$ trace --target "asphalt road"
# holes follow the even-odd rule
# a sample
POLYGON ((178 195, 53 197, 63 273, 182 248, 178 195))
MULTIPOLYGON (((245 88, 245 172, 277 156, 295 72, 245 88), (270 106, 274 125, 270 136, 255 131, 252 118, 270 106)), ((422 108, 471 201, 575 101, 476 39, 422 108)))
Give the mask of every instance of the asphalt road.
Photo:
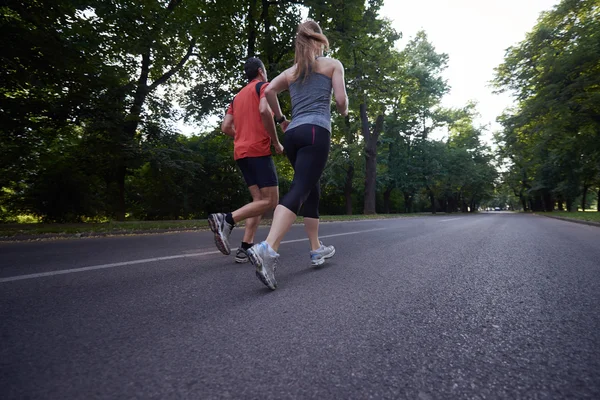
MULTIPOLYGON (((219 398, 260 399, 532 399, 600 399, 600 228, 531 215, 493 213, 470 216, 463 215, 322 224, 323 242, 335 245, 338 253, 322 267, 311 268, 302 226, 293 227, 282 246, 277 291, 271 292, 257 280, 250 265, 238 265, 215 250, 210 232, 0 244, 0 399, 208 399, 219 398)), ((233 244, 239 243, 242 231, 234 231, 233 244)), ((262 227, 258 236, 264 239, 267 231, 262 227)))

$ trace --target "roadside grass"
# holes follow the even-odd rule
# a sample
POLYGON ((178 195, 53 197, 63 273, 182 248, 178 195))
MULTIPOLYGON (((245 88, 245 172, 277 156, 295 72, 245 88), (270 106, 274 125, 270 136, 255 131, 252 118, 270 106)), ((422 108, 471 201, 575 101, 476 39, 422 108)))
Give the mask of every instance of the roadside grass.
MULTIPOLYGON (((80 223, 58 224, 30 223, 16 223, 0 224, 0 238, 30 237, 43 236, 47 237, 76 235, 86 236, 109 235, 146 233, 169 231, 200 230, 208 229, 207 219, 201 220, 144 221, 111 221, 103 223, 80 223)), ((322 222, 353 221, 421 216, 426 214, 377 214, 375 215, 328 215, 319 217, 322 222)), ((271 225, 271 219, 263 219, 260 225, 271 225)), ((302 223, 303 218, 299 216, 295 223, 302 223)))
POLYGON ((550 212, 538 212, 537 214, 557 217, 574 219, 600 223, 600 212, 593 210, 589 210, 584 212, 580 211, 576 212, 556 211, 550 212))
POLYGON ((11 237, 25 235, 35 235, 58 234, 62 235, 75 234, 109 234, 132 233, 140 231, 174 230, 179 229, 203 229, 208 227, 207 220, 182 220, 180 221, 128 221, 122 222, 112 221, 104 223, 81 223, 59 224, 30 223, 24 224, 4 224, 0 225, 0 237, 11 237))

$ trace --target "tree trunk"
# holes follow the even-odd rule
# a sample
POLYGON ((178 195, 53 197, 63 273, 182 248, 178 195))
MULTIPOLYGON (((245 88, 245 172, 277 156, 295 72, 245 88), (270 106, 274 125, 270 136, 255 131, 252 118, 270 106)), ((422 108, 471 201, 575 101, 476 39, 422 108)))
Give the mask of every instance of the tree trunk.
POLYGON ((448 196, 446 195, 444 195, 442 199, 442 201, 440 205, 440 209, 447 213, 449 213, 449 209, 448 196))
POLYGON ((468 212, 468 207, 464 197, 462 193, 460 193, 460 194, 461 212, 465 213, 468 212))
POLYGON ((546 192, 544 195, 544 197, 545 211, 550 212, 554 211, 554 204, 555 202, 553 197, 551 193, 550 192, 546 192))
POLYGON ((271 68, 274 63, 274 54, 271 37, 272 35, 270 30, 271 24, 269 13, 269 7, 272 1, 266 0, 262 0, 262 8, 261 19, 264 25, 264 39, 265 43, 264 47, 266 54, 266 61, 267 65, 265 66, 271 73, 271 68))
POLYGON ((583 190, 582 200, 581 204, 582 208, 582 211, 585 211, 586 207, 586 203, 587 195, 589 188, 589 186, 588 185, 584 185, 583 190))
POLYGON ((430 201, 431 203, 431 208, 432 214, 436 214, 436 211, 435 196, 432 190, 430 189, 428 189, 430 201))
POLYGON ((600 189, 598 190, 597 199, 597 211, 600 212, 600 189))
POLYGON ((451 213, 456 211, 455 202, 455 195, 454 193, 450 196, 448 196, 447 201, 447 209, 446 207, 447 212, 451 213))
POLYGON ((137 83, 137 87, 133 99, 133 103, 125 120, 123 126, 124 138, 116 138, 120 143, 119 155, 116 164, 116 174, 115 174, 117 189, 117 198, 114 216, 118 221, 124 221, 126 212, 125 195, 125 180, 127 173, 127 167, 128 161, 131 157, 130 151, 132 150, 133 141, 138 127, 143 106, 148 93, 148 86, 147 84, 151 61, 149 49, 146 53, 142 54, 141 71, 137 83))
POLYGON ((413 194, 409 192, 403 192, 404 198, 405 212, 407 213, 411 213, 413 210, 412 211, 413 194))
MULTIPOLYGON (((151 59, 151 48, 147 48, 143 54, 140 66, 140 75, 136 83, 136 90, 133 96, 133 103, 123 123, 123 128, 122 132, 117 132, 118 137, 116 139, 119 154, 116 155, 115 176, 117 188, 117 196, 116 207, 114 212, 116 220, 124 220, 126 211, 125 202, 125 180, 127 173, 129 161, 134 158, 134 142, 137 129, 139 125, 144 104, 148 94, 155 90, 159 86, 165 83, 174 75, 180 71, 187 62, 193 53, 196 42, 194 38, 190 43, 186 52, 182 58, 173 67, 156 79, 149 86, 148 81, 150 73, 151 59)), ((167 12, 171 12, 181 1, 171 0, 167 8, 167 12)), ((152 33, 150 33, 150 38, 153 38, 152 33)))
POLYGON ((384 116, 380 114, 377 118, 372 132, 370 131, 369 126, 367 112, 366 103, 360 104, 360 110, 362 133, 365 140, 366 175, 365 180, 365 185, 364 214, 376 214, 376 190, 377 142, 380 134, 383 129, 384 116))
POLYGON ((558 211, 564 211, 564 201, 562 195, 559 195, 557 199, 557 205, 558 211))
POLYGON ((346 172, 346 180, 344 189, 345 205, 346 215, 352 215, 353 211, 352 196, 352 189, 353 191, 352 183, 354 175, 354 165, 350 165, 349 169, 346 172))
POLYGON ((572 211, 573 205, 573 201, 569 196, 566 200, 567 211, 570 212, 572 211))
MULTIPOLYGON (((180 70, 187 61, 191 55, 196 41, 192 40, 187 52, 177 65, 154 81, 152 85, 148 87, 148 80, 150 71, 151 59, 151 48, 152 44, 141 54, 142 58, 140 66, 140 75, 136 84, 136 89, 133 99, 133 103, 123 123, 123 137, 117 137, 116 140, 120 147, 115 166, 115 177, 117 189, 117 196, 114 214, 115 218, 120 221, 124 220, 126 211, 125 198, 125 179, 127 175, 128 161, 132 158, 133 144, 143 108, 147 95, 158 86, 166 82, 169 78, 180 70)), ((180 0, 171 0, 165 9, 169 15, 180 4, 180 0)), ((150 44, 154 39, 154 32, 149 32, 150 44)))
POLYGON ((247 50, 247 57, 249 58, 255 56, 256 40, 257 35, 255 15, 256 4, 256 0, 249 0, 249 6, 247 18, 248 35, 247 50))
POLYGON ((386 214, 390 214, 390 198, 393 188, 389 187, 385 190, 384 195, 384 211, 386 214))
POLYGON ((547 197, 545 193, 543 194, 542 194, 540 198, 541 200, 541 210, 544 211, 548 211, 548 206, 546 202, 546 199, 547 197))
POLYGON ((528 211, 527 204, 527 199, 523 194, 521 189, 519 196, 523 209, 524 212, 528 211))

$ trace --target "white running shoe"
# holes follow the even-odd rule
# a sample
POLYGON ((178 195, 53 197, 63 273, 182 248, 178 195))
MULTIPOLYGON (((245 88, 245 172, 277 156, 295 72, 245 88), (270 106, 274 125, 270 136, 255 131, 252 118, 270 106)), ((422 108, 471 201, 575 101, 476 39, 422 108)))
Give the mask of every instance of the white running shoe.
POLYGON ((311 263, 313 266, 317 266, 322 265, 325 261, 325 259, 331 258, 335 254, 335 250, 334 246, 324 246, 322 242, 320 242, 321 245, 319 249, 310 252, 311 263))
POLYGON ((257 278, 264 284, 272 290, 276 290, 277 284, 275 277, 275 269, 276 271, 279 256, 265 240, 247 250, 247 253, 251 263, 255 266, 257 278))
POLYGON ((229 238, 234 227, 227 222, 225 218, 227 214, 221 213, 216 213, 208 215, 208 222, 211 230, 214 234, 215 243, 218 249, 225 255, 229 255, 231 252, 229 238))

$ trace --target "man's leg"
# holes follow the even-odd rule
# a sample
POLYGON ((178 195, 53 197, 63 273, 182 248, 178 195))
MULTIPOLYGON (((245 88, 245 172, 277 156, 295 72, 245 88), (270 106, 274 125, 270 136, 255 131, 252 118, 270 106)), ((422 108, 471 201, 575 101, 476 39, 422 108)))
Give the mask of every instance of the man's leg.
MULTIPOLYGON (((244 263, 248 261, 247 254, 246 252, 254 243, 255 234, 262 218, 262 214, 257 216, 246 219, 244 235, 240 249, 237 250, 235 262, 239 263, 244 263)), ((278 200, 278 187, 273 187, 258 189, 257 185, 250 188, 253 199, 256 202, 260 201, 265 197, 271 199, 272 203, 276 203, 278 200)))
MULTIPOLYGON (((262 216, 266 212, 276 207, 279 197, 278 186, 271 186, 259 189, 259 193, 260 197, 253 195, 253 201, 238 209, 231 213, 234 223, 238 223, 249 218, 262 216)), ((258 186, 252 186, 258 189, 258 186)), ((258 221, 255 225, 258 226, 258 221)))
MULTIPOLYGON (((234 227, 235 223, 232 218, 231 214, 222 213, 222 212, 220 213, 213 213, 208 216, 209 227, 214 234, 214 239, 216 247, 225 255, 229 255, 231 251, 229 242, 229 238, 234 227)), ((255 179, 250 159, 248 158, 236 159, 236 163, 241 172, 248 187, 257 187, 257 183, 255 179)))
MULTIPOLYGON (((258 215, 260 216, 251 217, 246 220, 243 242, 250 244, 253 244, 256 231, 262 218, 262 215, 258 215)), ((253 202, 262 201, 262 196, 260 190, 257 185, 249 187, 253 202)))
MULTIPOLYGON (((234 224, 253 217, 260 217, 266 212, 275 208, 279 200, 278 183, 278 179, 273 160, 271 156, 248 158, 248 173, 255 185, 248 185, 253 199, 252 203, 250 203, 231 213, 234 224)), ((249 223, 253 229, 251 232, 252 240, 260 219, 249 223)))
MULTIPOLYGON (((231 253, 229 241, 229 237, 236 223, 240 222, 249 218, 261 216, 267 211, 275 207, 278 202, 278 181, 273 160, 269 155, 264 157, 246 158, 237 160, 237 163, 244 177, 253 198, 252 202, 231 213, 218 213, 209 215, 208 219, 210 228, 215 233, 215 243, 217 247, 223 254, 227 255, 231 253)), ((252 236, 256 230, 260 219, 255 221, 250 232, 252 236)))
MULTIPOLYGON (((256 230, 261 220, 262 216, 257 216, 246 219, 244 234, 241 244, 236 253, 235 262, 238 263, 245 263, 249 261, 247 254, 247 250, 254 244, 254 238, 256 230)), ((258 201, 262 199, 260 191, 257 185, 253 185, 248 188, 252 197, 253 201, 258 201)))

